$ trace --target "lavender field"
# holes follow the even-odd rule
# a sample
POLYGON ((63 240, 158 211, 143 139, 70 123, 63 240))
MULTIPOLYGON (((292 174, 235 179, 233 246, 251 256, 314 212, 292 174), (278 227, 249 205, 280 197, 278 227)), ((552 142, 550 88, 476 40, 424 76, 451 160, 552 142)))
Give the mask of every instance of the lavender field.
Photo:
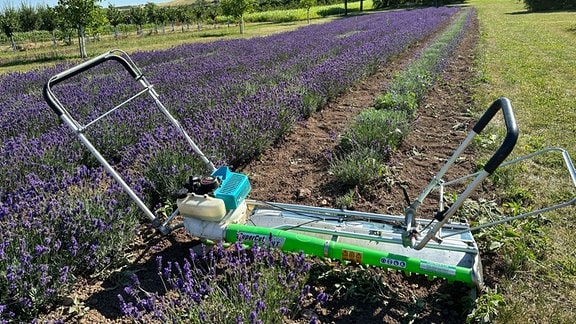
MULTIPOLYGON (((455 8, 429 8, 423 9, 372 14, 341 19, 327 24, 308 26, 295 31, 266 37, 184 45, 163 51, 134 53, 130 55, 157 90, 163 103, 179 118, 184 127, 215 164, 237 166, 250 160, 287 134, 295 124, 321 108, 326 102, 388 62, 412 44, 424 39, 446 23, 459 9, 455 8)), ((3 229, 0 241, 0 315, 2 321, 33 319, 70 289, 78 277, 99 273, 122 262, 122 251, 135 235, 137 226, 142 220, 138 210, 43 101, 41 94, 42 86, 53 75, 71 65, 61 65, 40 70, 1 76, 0 135, 0 220, 3 229)), ((158 207, 164 204, 190 173, 201 173, 203 166, 148 100, 136 100, 88 130, 87 135, 149 206, 158 207)), ((88 75, 72 79, 56 87, 54 92, 80 122, 85 123, 135 93, 137 85, 121 68, 111 63, 95 69, 88 75)))

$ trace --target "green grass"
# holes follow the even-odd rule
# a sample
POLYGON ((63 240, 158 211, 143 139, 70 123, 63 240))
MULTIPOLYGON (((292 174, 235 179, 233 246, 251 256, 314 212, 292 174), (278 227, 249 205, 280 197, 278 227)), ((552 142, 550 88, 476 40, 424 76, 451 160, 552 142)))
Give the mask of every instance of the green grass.
MULTIPOLYGON (((255 12, 245 15, 245 21, 276 21, 307 20, 307 10, 304 8, 297 8, 299 9, 278 10, 274 10, 262 12, 255 12)), ((336 15, 340 15, 344 13, 344 4, 342 3, 330 5, 318 6, 310 8, 310 19, 316 19, 336 15)), ((354 2, 350 1, 348 4, 348 12, 350 13, 359 12, 360 8, 360 1, 354 2)), ((365 0, 363 3, 363 10, 370 10, 373 5, 372 0, 365 0)))
MULTIPOLYGON (((543 147, 556 146, 566 148, 574 157, 576 153, 576 142, 573 137, 576 132, 576 67, 574 63, 576 50, 576 12, 526 13, 521 2, 504 0, 474 0, 469 3, 477 8, 480 22, 481 42, 479 49, 479 67, 482 72, 482 82, 476 90, 476 99, 480 107, 487 107, 497 97, 506 95, 512 102, 521 134, 513 155, 522 155, 543 147)), ((544 215, 551 221, 545 224, 531 220, 515 225, 520 234, 514 241, 512 248, 502 249, 502 254, 508 266, 517 268, 515 272, 509 273, 498 289, 505 303, 499 303, 496 322, 570 323, 576 317, 576 290, 576 244, 573 238, 575 209, 571 207, 544 215), (535 223, 539 227, 531 228, 535 223)), ((514 195, 518 190, 529 192, 533 206, 547 206, 575 194, 567 173, 563 171, 560 159, 553 157, 543 157, 512 171, 513 182, 503 189, 506 195, 514 195)))

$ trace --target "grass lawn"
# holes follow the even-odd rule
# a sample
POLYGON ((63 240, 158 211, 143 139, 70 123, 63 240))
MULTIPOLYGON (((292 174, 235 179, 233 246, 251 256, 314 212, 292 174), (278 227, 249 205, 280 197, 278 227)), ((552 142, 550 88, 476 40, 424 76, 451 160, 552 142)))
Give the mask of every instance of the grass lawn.
MULTIPOLYGON (((521 133, 514 155, 522 155, 548 146, 563 147, 576 158, 576 143, 574 136, 576 129, 576 12, 527 13, 521 2, 504 0, 474 0, 469 3, 477 8, 481 25, 481 37, 479 66, 483 80, 475 93, 480 107, 487 107, 491 101, 500 96, 506 96, 511 100, 521 133)), ((574 206, 561 210, 543 215, 551 221, 528 232, 526 223, 509 225, 523 228, 525 234, 509 242, 512 247, 505 249, 504 258, 516 271, 510 273, 499 288, 506 304, 499 312, 498 322, 571 323, 576 315, 576 243, 573 238, 575 214, 574 206)), ((505 189, 510 195, 526 195, 534 206, 545 206, 574 195, 574 187, 559 157, 543 157, 514 170, 512 175, 514 179, 505 189)))

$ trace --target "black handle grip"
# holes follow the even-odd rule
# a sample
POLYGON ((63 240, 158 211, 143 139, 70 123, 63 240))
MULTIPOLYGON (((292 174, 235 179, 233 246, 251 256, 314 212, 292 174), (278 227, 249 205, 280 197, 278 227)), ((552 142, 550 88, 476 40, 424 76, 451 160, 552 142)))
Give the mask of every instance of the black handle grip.
POLYGON ((55 98, 55 97, 51 90, 52 86, 79 74, 94 67, 107 61, 112 60, 119 62, 130 74, 134 78, 137 80, 141 78, 142 74, 134 65, 125 58, 117 54, 113 51, 110 51, 93 58, 85 62, 60 73, 50 78, 48 82, 44 85, 43 92, 44 99, 56 114, 60 117, 64 112, 60 104, 55 98))
POLYGON ((498 110, 502 110, 507 132, 506 136, 502 144, 496 152, 484 166, 484 170, 489 173, 492 173, 508 156, 512 151, 517 141, 519 133, 518 128, 509 99, 502 97, 492 103, 492 104, 472 129, 475 133, 479 134, 492 119, 498 110))

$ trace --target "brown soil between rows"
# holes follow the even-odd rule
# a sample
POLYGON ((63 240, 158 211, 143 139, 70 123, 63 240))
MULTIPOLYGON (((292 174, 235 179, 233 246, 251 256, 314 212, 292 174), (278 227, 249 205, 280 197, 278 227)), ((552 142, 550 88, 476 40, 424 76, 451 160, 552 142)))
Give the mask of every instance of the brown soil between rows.
MULTIPOLYGON (((385 92, 388 82, 412 59, 415 48, 358 84, 354 88, 331 101, 320 111, 296 127, 288 137, 239 170, 249 175, 253 189, 249 197, 258 200, 338 208, 336 199, 348 190, 335 185, 334 176, 328 173, 329 157, 338 143, 337 135, 342 133, 357 114, 372 104, 376 96, 385 92)), ((469 117, 468 110, 475 109, 470 86, 475 77, 473 66, 474 56, 479 34, 477 21, 475 19, 455 54, 447 66, 442 80, 435 85, 423 102, 412 125, 410 134, 395 153, 391 164, 394 182, 376 187, 368 192, 357 192, 353 209, 384 214, 401 215, 406 204, 401 186, 406 188, 410 198, 415 199, 464 138, 475 121, 469 117)), ((413 321, 419 323, 463 323, 466 319, 466 301, 470 287, 438 280, 431 281, 422 276, 407 276, 402 273, 380 269, 368 269, 384 276, 388 297, 374 304, 352 299, 332 298, 321 307, 302 313, 309 316, 312 312, 324 323, 405 323, 413 321)), ((123 323, 117 297, 126 281, 126 273, 137 272, 143 287, 151 290, 162 289, 157 279, 155 256, 162 255, 164 261, 184 259, 190 248, 200 244, 181 229, 164 238, 148 233, 139 237, 128 253, 133 265, 104 281, 84 279, 63 305, 52 312, 53 316, 68 316, 69 322, 90 323, 123 323)), ((463 160, 454 167, 449 177, 461 176, 475 171, 474 151, 466 151, 463 160)), ((490 260, 485 268, 486 281, 489 285, 498 278, 498 266, 490 260)), ((422 207, 420 217, 429 218, 437 207, 435 202, 428 202, 422 207)), ((310 317, 303 316, 298 322, 307 322, 310 317)))

